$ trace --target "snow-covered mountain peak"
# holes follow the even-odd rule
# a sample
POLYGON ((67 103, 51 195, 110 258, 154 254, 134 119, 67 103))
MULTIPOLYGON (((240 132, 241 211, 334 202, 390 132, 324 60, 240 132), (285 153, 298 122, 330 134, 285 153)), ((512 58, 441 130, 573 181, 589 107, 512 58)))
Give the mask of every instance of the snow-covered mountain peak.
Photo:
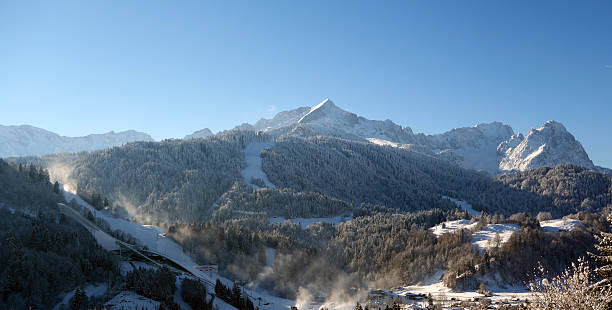
POLYGON ((357 121, 357 115, 354 114, 339 108, 329 99, 327 98, 317 105, 311 108, 312 109, 297 122, 300 123, 308 123, 315 122, 334 123, 339 122, 338 124, 347 122, 350 124, 354 124, 355 121, 357 121))
POLYGON ((523 170, 536 168, 544 166, 552 167, 560 164, 569 163, 585 167, 590 169, 594 169, 594 165, 580 143, 576 140, 572 134, 568 132, 564 125, 559 122, 553 121, 547 121, 544 125, 537 129, 531 129, 521 142, 516 144, 517 139, 512 143, 500 144, 497 151, 503 151, 505 157, 501 159, 499 166, 500 170, 523 170))
POLYGON ((493 140, 506 139, 514 134, 513 129, 509 125, 499 122, 493 122, 489 123, 482 123, 475 126, 474 127, 480 130, 483 134, 485 138, 489 140, 493 140))

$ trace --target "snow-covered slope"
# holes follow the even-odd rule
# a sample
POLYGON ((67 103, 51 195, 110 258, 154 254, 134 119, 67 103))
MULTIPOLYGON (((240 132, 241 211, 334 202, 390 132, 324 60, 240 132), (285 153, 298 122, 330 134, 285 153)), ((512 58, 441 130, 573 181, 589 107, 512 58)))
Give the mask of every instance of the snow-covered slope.
POLYGON ((271 119, 266 119, 262 118, 253 125, 246 123, 240 125, 235 127, 234 129, 241 130, 265 131, 269 131, 278 129, 296 124, 300 119, 310 111, 311 107, 302 107, 292 110, 279 112, 271 119))
POLYGON ((116 133, 112 131, 104 134, 93 134, 82 137, 67 137, 39 128, 27 125, 15 126, 4 126, 0 125, 0 157, 23 156, 35 156, 55 153, 89 151, 103 149, 136 141, 153 141, 153 139, 147 134, 131 130, 116 133))
POLYGON ((580 220, 570 219, 556 219, 554 220, 549 220, 540 222, 541 229, 544 231, 560 232, 561 231, 571 231, 576 228, 584 225, 580 220))
POLYGON ((498 167, 502 170, 526 170, 545 166, 552 167, 560 164, 569 163, 591 169, 595 167, 580 143, 566 129, 561 123, 554 121, 547 121, 543 126, 537 129, 531 129, 521 142, 516 144, 521 137, 516 137, 514 142, 501 145, 498 150, 503 156, 498 167))
POLYGON ((491 247, 500 246, 509 240, 512 234, 520 229, 519 225, 513 224, 489 224, 481 230, 473 233, 471 242, 481 251, 487 248, 491 247), (499 239, 495 238, 499 235, 499 239))
POLYGON ((200 130, 194 132, 194 133, 185 136, 184 139, 189 139, 206 138, 206 137, 214 135, 214 134, 209 128, 205 128, 200 130))
POLYGON ((505 124, 499 122, 485 123, 470 127, 457 128, 441 134, 426 136, 420 141, 440 156, 446 159, 454 162, 466 168, 478 170, 484 170, 492 174, 496 174, 498 166, 497 152, 497 148, 499 144, 508 139, 514 134, 512 128, 505 124))

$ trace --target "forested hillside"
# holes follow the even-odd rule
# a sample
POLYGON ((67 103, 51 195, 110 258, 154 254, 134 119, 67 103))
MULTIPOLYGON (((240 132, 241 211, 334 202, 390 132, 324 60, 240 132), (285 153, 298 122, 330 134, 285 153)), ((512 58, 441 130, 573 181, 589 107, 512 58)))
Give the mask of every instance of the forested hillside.
POLYGON ((612 207, 612 176, 607 174, 572 165, 566 164, 551 168, 545 167, 522 172, 501 175, 496 179, 510 187, 526 192, 535 193, 546 198, 551 200, 557 209, 566 210, 570 212, 587 211, 595 211, 600 210, 606 207, 612 207))
POLYGON ((145 220, 154 219, 160 221, 196 221, 202 218, 218 198, 231 187, 234 182, 241 177, 239 172, 244 166, 244 155, 242 151, 248 142, 266 139, 264 135, 231 133, 222 137, 203 140, 168 140, 158 143, 150 142, 134 143, 104 151, 91 153, 77 161, 71 177, 76 181, 79 194, 88 197, 96 193, 125 208, 133 216, 145 220))
POLYGON ((473 170, 468 170, 438 158, 407 150, 327 137, 315 137, 307 139, 295 138, 285 138, 273 148, 262 152, 264 169, 273 183, 301 191, 314 191, 355 203, 371 203, 405 211, 427 210, 434 208, 450 209, 455 207, 448 200, 442 199, 443 195, 467 200, 478 210, 509 215, 518 212, 530 212, 536 214, 541 211, 547 211, 557 215, 569 214, 568 210, 556 208, 549 198, 507 186, 473 170))
MULTIPOLYGON (((457 207, 441 196, 452 197, 470 202, 476 210, 508 215, 518 212, 528 212, 534 215, 541 211, 550 212, 555 216, 561 216, 583 210, 596 211, 606 207, 610 202, 609 176, 581 168, 579 177, 557 175, 563 186, 551 188, 553 181, 540 184, 535 179, 545 168, 530 172, 507 174, 495 179, 435 157, 407 150, 329 137, 314 137, 308 138, 286 137, 278 139, 275 146, 262 152, 263 170, 278 188, 254 193, 245 186, 240 171, 246 166, 243 150, 252 141, 270 141, 270 136, 244 131, 232 131, 222 135, 201 139, 134 143, 103 151, 66 156, 64 171, 72 171, 63 179, 76 184, 79 194, 89 199, 95 196, 106 198, 112 207, 119 206, 136 219, 151 222, 190 222, 209 219, 214 215, 221 218, 236 217, 238 213, 259 212, 290 217, 313 217, 333 215, 338 212, 362 206, 377 206, 404 211, 428 210, 435 208, 451 210, 457 207)), ((16 161, 23 163, 45 163, 60 166, 61 156, 38 159, 23 159, 16 161)))
POLYGON ((118 271, 118 263, 117 258, 100 248, 88 232, 79 225, 60 215, 56 204, 64 200, 59 193, 59 187, 50 183, 47 171, 31 166, 26 169, 22 166, 12 167, 0 159, 0 250, 0 309, 26 309, 30 306, 41 309, 48 309, 57 303, 58 295, 86 282, 104 282, 113 281, 118 271))

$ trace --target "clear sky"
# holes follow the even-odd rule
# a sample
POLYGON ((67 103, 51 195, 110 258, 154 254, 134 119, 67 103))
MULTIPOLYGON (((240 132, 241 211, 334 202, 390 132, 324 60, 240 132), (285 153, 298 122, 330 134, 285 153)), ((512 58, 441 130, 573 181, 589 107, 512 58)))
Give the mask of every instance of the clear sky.
POLYGON ((69 136, 133 129, 146 132, 156 139, 180 137, 207 126, 215 132, 301 106, 313 106, 328 96, 339 106, 371 119, 388 119, 422 133, 432 134, 484 122, 501 121, 524 133, 552 118, 561 122, 580 140, 595 163, 612 168, 612 1, 276 1, 0 1, 0 125, 29 124, 69 136))

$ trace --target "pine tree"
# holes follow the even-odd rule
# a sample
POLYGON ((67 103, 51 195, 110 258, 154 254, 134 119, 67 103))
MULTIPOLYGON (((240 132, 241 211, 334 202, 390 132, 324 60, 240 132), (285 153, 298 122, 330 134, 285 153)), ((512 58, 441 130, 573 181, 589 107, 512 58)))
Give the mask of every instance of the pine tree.
POLYGON ((53 192, 57 194, 61 193, 60 192, 59 184, 56 180, 53 187, 53 192))
MULTIPOLYGON (((597 284, 599 285, 603 285, 607 287, 612 287, 612 233, 601 232, 600 236, 595 236, 598 242, 595 246, 599 253, 599 255, 589 253, 600 266, 595 270, 598 275, 605 280, 597 284)), ((612 213, 608 217, 608 221, 612 224, 612 213)))

